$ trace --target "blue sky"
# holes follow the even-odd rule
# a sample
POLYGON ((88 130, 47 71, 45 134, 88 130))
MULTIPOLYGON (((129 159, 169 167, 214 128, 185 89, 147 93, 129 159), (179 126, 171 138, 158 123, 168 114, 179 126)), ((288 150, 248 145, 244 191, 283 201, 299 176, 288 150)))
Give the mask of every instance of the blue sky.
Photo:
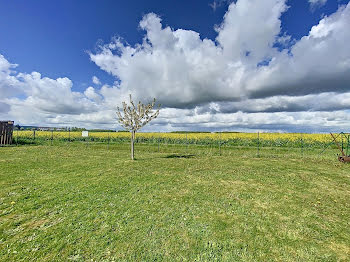
MULTIPOLYGON (((91 95, 84 98, 87 104, 80 100, 83 109, 70 107, 60 110, 43 109, 42 105, 37 108, 43 115, 39 118, 31 118, 10 113, 20 105, 14 102, 15 98, 28 102, 28 98, 34 95, 18 86, 15 92, 9 92, 11 86, 8 81, 3 83, 3 92, 7 97, 1 102, 3 106, 3 117, 14 118, 22 124, 61 125, 73 125, 75 120, 79 125, 95 126, 99 124, 106 126, 114 126, 111 119, 107 120, 103 117, 95 122, 91 121, 92 116, 103 103, 102 111, 107 110, 109 98, 115 97, 115 93, 108 98, 108 92, 117 89, 128 91, 139 97, 141 91, 126 85, 129 81, 124 70, 140 75, 145 72, 134 72, 139 65, 122 69, 120 63, 118 70, 108 67, 107 62, 119 57, 125 58, 122 50, 110 49, 111 57, 102 56, 108 44, 115 43, 115 37, 121 37, 119 41, 124 47, 129 46, 142 45, 146 33, 152 31, 147 26, 141 29, 140 22, 151 12, 161 19, 162 30, 168 26, 174 32, 179 29, 199 33, 201 41, 206 37, 219 47, 229 42, 230 34, 242 34, 243 39, 246 35, 245 30, 251 30, 251 26, 244 29, 245 23, 240 24, 238 15, 239 5, 252 3, 251 9, 245 17, 246 21, 260 21, 253 18, 259 16, 259 4, 254 5, 255 0, 239 0, 235 2, 222 0, 164 1, 156 0, 140 1, 96 1, 91 0, 63 1, 55 1, 1 0, 0 5, 0 53, 8 63, 17 65, 12 67, 13 72, 9 73, 12 77, 22 77, 15 74, 30 74, 34 72, 40 73, 41 77, 53 80, 67 78, 71 82, 66 82, 72 91, 78 93, 71 97, 82 95, 90 86, 91 95), (222 42, 217 38, 219 34, 215 28, 225 23, 225 17, 229 14, 233 16, 229 33, 222 38, 222 42), (86 122, 73 118, 89 111, 90 120, 86 122), (92 76, 96 76, 101 84, 92 83, 92 76), (235 18, 242 30, 235 29, 235 18), (229 12, 230 5, 236 9, 229 12), (66 120, 72 115, 72 121, 66 120), (93 97, 103 102, 95 101, 93 97), (113 82, 118 79, 118 83, 113 82)), ((308 108, 287 110, 275 109, 270 100, 279 96, 286 96, 290 99, 303 96, 328 94, 334 90, 324 85, 315 91, 315 83, 311 83, 309 89, 302 87, 291 92, 279 92, 277 88, 261 88, 255 92, 253 85, 248 93, 240 90, 240 96, 235 95, 238 91, 233 89, 231 94, 215 95, 212 90, 206 90, 202 96, 193 97, 192 91, 188 98, 182 99, 172 96, 172 89, 176 87, 165 85, 161 94, 151 90, 152 95, 158 95, 168 111, 175 110, 189 110, 178 114, 192 116, 202 112, 207 115, 218 115, 227 109, 227 114, 237 113, 273 113, 300 114, 304 112, 332 112, 338 108, 321 110, 312 105, 308 108), (263 101, 249 100, 252 104, 267 103, 266 109, 249 112, 234 109, 231 113, 227 108, 238 108, 237 100, 247 99, 268 99, 263 101)), ((271 22, 271 26, 261 27, 256 35, 257 42, 266 36, 258 34, 265 31, 267 39, 272 25, 279 29, 272 35, 276 40, 270 50, 266 50, 265 42, 261 40, 261 47, 252 44, 256 40, 249 36, 241 45, 229 44, 230 48, 241 48, 247 46, 247 55, 252 51, 252 62, 255 52, 259 53, 255 64, 278 59, 281 54, 273 54, 272 50, 275 46, 280 51, 291 51, 294 45, 310 32, 311 28, 318 25, 322 19, 337 13, 340 6, 346 7, 350 1, 322 0, 299 0, 290 1, 270 0, 265 3, 272 7, 284 4, 271 22), (283 42, 281 36, 286 36, 287 42, 283 42)), ((158 125, 167 130, 190 128, 195 129, 212 129, 211 125, 191 124, 182 117, 178 124, 160 120, 158 125)), ((245 126, 235 125, 222 126, 223 129, 259 129, 259 122, 249 124, 245 126)), ((296 124, 283 128, 279 122, 266 128, 273 130, 292 130, 298 128, 296 124)), ((344 80, 335 91, 346 92, 349 84, 345 75, 344 80)), ((238 63, 237 57, 231 53, 224 56, 232 56, 226 64, 238 63)), ((172 67, 169 61, 173 61, 172 55, 165 55, 166 65, 172 67)), ((195 88, 192 80, 183 84, 191 90, 195 88)), ((157 85, 162 84, 141 79, 140 86, 145 83, 157 85)), ((240 58, 245 64, 244 70, 248 71, 248 62, 240 58)), ((333 79, 323 79, 324 74, 319 77, 324 83, 333 79)), ((205 90, 205 84, 201 83, 198 88, 205 90)), ((162 54, 168 54, 167 50, 159 49, 162 54)), ((155 49, 155 45, 149 37, 148 41, 155 49)), ((175 74, 169 78, 178 79, 175 74)), ((148 22, 157 18, 149 17, 148 22)), ((333 73, 342 79, 338 72, 333 73)), ((117 97, 124 97, 121 92, 117 97)), ((325 130, 321 125, 319 130, 325 130)), ((266 62, 265 67, 271 66, 266 62)))
MULTIPOLYGON (((120 36, 132 45, 142 41, 143 33, 137 26, 145 13, 153 12, 161 16, 164 25, 168 25, 175 29, 180 28, 193 30, 200 33, 201 37, 215 40, 217 34, 214 29, 215 25, 220 24, 227 9, 227 2, 221 2, 214 12, 212 7, 213 1, 196 0, 190 1, 186 0, 166 1, 162 0, 106 1, 86 0, 70 1, 72 0, 54 1, 40 0, 36 1, 20 0, 13 0, 9 1, 1 1, 0 16, 0 33, 1 37, 0 46, 0 53, 19 65, 17 69, 24 72, 38 71, 44 75, 53 78, 67 76, 77 84, 76 89, 81 90, 91 83, 91 76, 95 75, 108 82, 115 80, 90 61, 86 51, 94 50, 98 41, 109 42, 113 36, 120 36)), ((288 1, 290 9, 282 15, 282 23, 283 31, 289 33, 293 38, 298 39, 307 34, 311 27, 317 24, 323 15, 328 15, 336 11, 340 3, 345 3, 349 1, 328 1, 324 6, 311 10, 308 1, 288 1)))
POLYGON ((123 37, 128 43, 133 44, 142 41, 143 33, 137 26, 145 13, 154 12, 160 15, 164 19, 164 24, 168 24, 175 28, 182 28, 191 29, 201 33, 202 37, 215 38, 214 25, 220 22, 227 6, 223 6, 214 12, 208 4, 212 2, 198 1, 102 1, 91 0, 77 1, 33 1, 3 1, 0 11, 0 34, 6 37, 6 41, 0 41, 0 50, 7 57, 19 64, 18 69, 25 72, 38 71, 50 77, 56 78, 62 76, 67 76, 74 81, 80 83, 89 83, 93 74, 108 81, 114 80, 89 61, 89 57, 86 53, 87 50, 94 50, 98 41, 109 42, 113 36, 123 37))

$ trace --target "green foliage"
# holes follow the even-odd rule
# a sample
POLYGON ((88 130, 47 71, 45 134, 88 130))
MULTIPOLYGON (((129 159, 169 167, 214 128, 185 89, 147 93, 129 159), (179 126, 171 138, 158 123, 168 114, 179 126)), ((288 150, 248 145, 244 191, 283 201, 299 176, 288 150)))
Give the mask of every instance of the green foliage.
POLYGON ((86 128, 73 127, 69 129, 73 132, 78 131, 86 131, 86 128))

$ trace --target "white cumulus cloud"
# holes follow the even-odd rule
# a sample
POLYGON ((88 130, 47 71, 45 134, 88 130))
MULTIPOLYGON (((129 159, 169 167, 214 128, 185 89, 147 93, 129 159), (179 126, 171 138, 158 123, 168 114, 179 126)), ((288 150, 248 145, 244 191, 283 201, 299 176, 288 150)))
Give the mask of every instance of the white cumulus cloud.
POLYGON ((92 82, 96 85, 100 85, 101 83, 98 77, 94 76, 92 78, 92 82))
POLYGON ((327 0, 308 0, 308 1, 310 5, 310 7, 312 10, 318 7, 320 7, 324 6, 327 2, 327 0))
POLYGON ((74 91, 73 81, 65 77, 50 79, 37 72, 28 73, 15 72, 16 66, 0 55, 0 117, 14 118, 24 124, 41 124, 95 127, 117 127, 115 115, 116 106, 127 99, 130 92, 136 100, 147 102, 156 97, 163 106, 159 118, 143 130, 263 130, 297 130, 312 131, 345 130, 350 128, 350 50, 348 46, 350 39, 350 4, 342 6, 334 13, 321 19, 318 24, 311 28, 308 34, 296 41, 282 30, 281 15, 288 11, 287 0, 239 0, 230 4, 221 24, 216 26, 217 36, 215 40, 202 38, 198 32, 184 29, 176 29, 163 25, 160 17, 153 13, 146 14, 140 22, 140 27, 144 32, 143 41, 133 46, 129 45, 120 38, 115 38, 109 43, 100 46, 98 51, 89 54, 91 60, 101 69, 114 76, 117 81, 112 85, 102 85, 96 76, 92 77, 93 85, 80 92, 74 91))
POLYGON ((130 92, 136 96, 145 98, 158 97, 163 105, 173 107, 190 107, 203 103, 240 100, 245 97, 261 97, 277 95, 305 95, 315 93, 349 90, 350 52, 346 45, 350 40, 350 31, 346 29, 350 23, 350 5, 340 8, 335 14, 324 18, 310 30, 309 34, 298 41, 289 49, 278 51, 273 44, 280 39, 281 14, 287 10, 285 1, 271 0, 262 2, 257 0, 240 0, 231 4, 222 24, 218 29, 217 43, 208 39, 201 39, 199 34, 190 30, 163 28, 160 18, 154 14, 147 14, 139 24, 146 32, 143 43, 133 47, 125 44, 119 39, 114 39, 111 43, 100 47, 100 52, 90 54, 90 58, 102 69, 120 79, 121 83, 115 91, 120 95, 130 92))

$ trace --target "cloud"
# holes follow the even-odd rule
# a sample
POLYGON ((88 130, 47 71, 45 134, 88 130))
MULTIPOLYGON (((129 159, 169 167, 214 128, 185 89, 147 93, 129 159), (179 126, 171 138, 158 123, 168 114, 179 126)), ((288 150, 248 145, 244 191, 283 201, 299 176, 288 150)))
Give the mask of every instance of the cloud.
POLYGON ((308 0, 308 1, 310 5, 311 10, 313 10, 319 7, 321 7, 325 5, 327 1, 328 0, 308 0))
POLYGON ((234 1, 232 0, 214 0, 213 2, 208 5, 213 9, 214 13, 217 9, 218 8, 224 5, 228 5, 232 3, 234 1))
POLYGON ((92 82, 96 85, 100 85, 101 83, 99 79, 100 78, 98 78, 95 76, 92 77, 92 82))
POLYGON ((247 85, 247 90, 251 97, 263 97, 277 95, 302 95, 325 92, 345 92, 350 90, 350 51, 346 43, 350 42, 350 32, 347 28, 350 22, 350 3, 346 6, 340 7, 337 12, 328 17, 324 17, 317 26, 313 26, 308 35, 304 37, 293 45, 289 51, 283 51, 277 54, 271 61, 269 66, 261 67, 250 76, 247 85))
POLYGON ((84 95, 91 100, 98 102, 101 102, 102 101, 102 97, 98 94, 94 88, 90 86, 91 87, 89 87, 85 90, 84 95))
POLYGON ((99 87, 91 86, 81 92, 74 91, 73 81, 65 77, 54 79, 46 78, 36 71, 30 74, 14 72, 16 65, 8 62, 4 57, 0 55, 0 116, 10 116, 24 124, 39 124, 44 123, 52 125, 96 127, 119 127, 116 123, 115 112, 116 106, 127 99, 130 92, 137 101, 149 102, 155 97, 163 106, 159 118, 143 129, 145 131, 157 130, 161 131, 180 130, 266 130, 311 131, 345 130, 350 127, 350 51, 346 44, 350 41, 350 31, 346 29, 350 23, 350 4, 340 7, 334 14, 322 18, 318 24, 311 28, 308 34, 296 42, 281 29, 281 15, 289 10, 284 0, 240 0, 231 3, 221 24, 216 27, 217 35, 215 40, 203 39, 198 32, 182 29, 174 29, 168 26, 163 26, 160 17, 153 13, 145 15, 139 25, 145 33, 143 41, 133 46, 116 37, 109 43, 99 46, 98 51, 89 53, 90 59, 101 69, 114 76, 117 81, 112 85, 102 85, 96 76, 92 77, 92 82, 99 87))
POLYGON ((90 54, 90 58, 103 70, 117 77, 121 82, 119 87, 121 91, 132 92, 136 98, 147 96, 146 99, 157 97, 163 105, 174 107, 186 107, 208 102, 240 99, 244 92, 247 73, 257 70, 256 65, 276 52, 273 46, 275 37, 279 34, 281 25, 280 16, 287 8, 284 2, 279 0, 257 1, 241 1, 231 4, 222 24, 218 29, 217 45, 214 41, 207 39, 201 39, 197 32, 181 29, 173 30, 169 27, 163 28, 159 17, 152 13, 145 16, 140 23, 140 27, 147 32, 142 43, 133 47, 123 43, 120 39, 115 39, 110 43, 100 47, 100 52, 90 54))
POLYGON ((27 97, 24 99, 17 99, 17 103, 21 103, 23 107, 33 107, 47 113, 66 114, 80 114, 80 113, 96 111, 98 109, 93 102, 79 92, 73 92, 72 89, 73 84, 71 80, 65 77, 66 78, 51 79, 46 77, 42 78, 40 73, 36 72, 29 74, 18 74, 17 78, 21 80, 21 84, 27 97))
POLYGON ((330 93, 325 93, 302 96, 275 96, 266 98, 254 99, 247 99, 235 102, 221 102, 217 103, 213 102, 208 104, 196 107, 197 113, 204 113, 209 112, 214 114, 217 113, 234 113, 239 111, 248 113, 267 112, 293 112, 310 111, 308 112, 323 111, 350 110, 350 93, 330 93))
MULTIPOLYGON (((12 64, 7 61, 4 56, 0 54, 0 116, 5 114, 9 112, 10 108, 10 105, 4 100, 8 97, 11 97, 19 94, 20 92, 20 86, 19 88, 20 83, 17 78, 13 75, 14 71, 13 71, 17 66, 16 64, 12 64)), ((7 119, 6 115, 5 117, 4 115, 3 119, 7 119)))
POLYGON ((7 104, 3 102, 0 102, 0 113, 1 113, 5 114, 3 113, 8 113, 10 109, 10 106, 7 104))
POLYGON ((29 74, 14 71, 17 65, 10 63, 4 56, 0 55, 0 115, 1 119, 15 119, 23 124, 33 124, 42 125, 43 123, 50 124, 63 124, 68 122, 64 122, 56 121, 59 119, 78 118, 77 116, 88 118, 87 116, 106 111, 102 104, 98 94, 94 92, 94 88, 88 87, 84 93, 72 91, 73 84, 71 80, 65 77, 54 79, 43 77, 37 72, 33 72, 29 74))
MULTIPOLYGON (((230 113, 219 113, 215 114, 207 113, 203 114, 189 113, 187 109, 171 109, 171 115, 175 117, 164 116, 165 113, 160 114, 160 120, 163 127, 171 127, 172 130, 184 130, 221 131, 225 130, 246 131, 269 131, 312 132, 346 131, 349 127, 350 115, 346 112, 342 111, 324 112, 268 112, 246 113, 242 112, 230 113)), ((150 126, 148 130, 153 130, 150 126)))
MULTIPOLYGON (((240 0, 231 4, 222 24, 217 28, 218 34, 216 42, 208 39, 201 39, 199 34, 193 31, 180 29, 174 30, 169 27, 163 28, 160 18, 154 14, 147 14, 139 24, 146 32, 143 42, 133 47, 123 43, 120 39, 115 39, 109 44, 101 46, 99 52, 90 54, 91 60, 102 69, 120 79, 118 94, 131 92, 135 97, 149 99, 156 96, 164 106, 183 108, 212 102, 235 101, 250 98, 268 97, 277 95, 298 96, 326 92, 349 92, 350 73, 350 52, 346 45, 350 40, 350 31, 346 29, 350 21, 350 5, 340 8, 336 13, 324 18, 310 30, 309 34, 298 41, 288 49, 278 50, 273 45, 281 39, 281 14, 287 10, 286 1, 272 0, 265 1, 249 0, 240 0)), ((282 35, 283 39, 288 39, 289 35, 282 35)))
POLYGON ((227 64, 230 61, 235 61, 243 63, 247 67, 254 66, 263 60, 272 56, 275 52, 273 45, 281 29, 281 23, 280 16, 288 9, 284 0, 267 0, 263 1, 253 0, 248 1, 239 1, 230 5, 228 11, 225 15, 224 20, 220 27, 217 28, 218 35, 216 39, 220 46, 225 57, 229 61, 225 61, 227 64))
POLYGON ((13 77, 14 70, 17 66, 16 64, 12 64, 7 61, 4 56, 0 54, 0 93, 3 97, 6 96, 11 96, 15 95, 19 93, 19 83, 18 79, 14 76, 13 77))

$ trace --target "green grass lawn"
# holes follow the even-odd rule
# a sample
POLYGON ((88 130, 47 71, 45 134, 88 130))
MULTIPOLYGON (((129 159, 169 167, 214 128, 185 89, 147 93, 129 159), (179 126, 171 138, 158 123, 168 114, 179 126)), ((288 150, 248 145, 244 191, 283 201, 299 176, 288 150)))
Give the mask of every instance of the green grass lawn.
POLYGON ((174 146, 164 147, 159 154, 157 148, 146 145, 137 145, 136 161, 129 160, 129 145, 113 145, 107 150, 105 145, 70 144, 57 146, 25 146, 0 148, 0 261, 7 261, 320 261, 350 261, 350 165, 338 163, 333 150, 330 157, 318 158, 316 152, 306 152, 302 158, 299 151, 286 151, 283 156, 261 152, 262 157, 257 158, 255 149, 224 149, 221 156, 214 150, 174 146))

